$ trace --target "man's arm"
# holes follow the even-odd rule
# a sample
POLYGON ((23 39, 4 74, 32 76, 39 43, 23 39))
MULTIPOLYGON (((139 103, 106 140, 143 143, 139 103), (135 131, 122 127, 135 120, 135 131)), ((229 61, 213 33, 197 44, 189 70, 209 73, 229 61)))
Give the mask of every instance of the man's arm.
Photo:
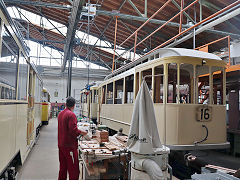
POLYGON ((70 132, 72 136, 77 137, 80 135, 81 135, 85 136, 87 133, 86 131, 82 131, 77 128, 77 119, 75 114, 71 114, 71 115, 68 122, 69 132, 70 132))

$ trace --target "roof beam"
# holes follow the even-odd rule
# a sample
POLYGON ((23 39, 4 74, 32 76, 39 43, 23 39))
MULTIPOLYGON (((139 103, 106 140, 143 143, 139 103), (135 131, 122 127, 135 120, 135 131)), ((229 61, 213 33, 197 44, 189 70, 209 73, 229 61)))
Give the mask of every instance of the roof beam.
POLYGON ((85 2, 85 0, 75 0, 73 4, 73 7, 71 11, 71 16, 69 20, 69 24, 67 32, 66 40, 66 44, 64 50, 64 56, 62 68, 62 73, 65 70, 66 64, 69 54, 71 48, 72 48, 75 36, 76 30, 80 16, 80 14, 82 10, 82 8, 85 2))
POLYGON ((128 1, 133 8, 139 15, 143 17, 143 15, 138 9, 135 5, 131 0, 128 0, 128 1))
MULTIPOLYGON (((184 10, 183 13, 191 22, 195 23, 195 22, 184 10)), ((174 0, 172 0, 172 2, 180 11, 181 9, 181 8, 178 3, 174 0)))
POLYGON ((28 5, 42 7, 51 8, 60 9, 67 10, 71 10, 72 6, 66 5, 61 5, 53 3, 49 3, 38 1, 32 1, 16 0, 4 0, 5 3, 13 4, 14 5, 18 4, 19 6, 19 4, 22 5, 28 5))
MULTIPOLYGON (((113 17, 117 16, 121 19, 125 19, 145 22, 146 21, 150 18, 144 17, 136 16, 125 14, 109 11, 101 10, 97 10, 96 14, 99 15, 113 16, 113 17)), ((232 35, 230 36, 235 37, 239 38, 240 36, 240 34, 231 33, 223 31, 216 30, 210 29, 208 29, 204 31, 207 32, 222 35, 226 36, 227 35, 232 35)), ((156 24, 161 24, 161 25, 167 22, 167 21, 164 20, 152 19, 148 22, 156 24)), ((170 23, 166 24, 167 26, 178 27, 179 27, 179 23, 172 22, 168 22, 170 23)), ((191 27, 191 25, 183 24, 182 26, 183 28, 187 28, 191 27)))
MULTIPOLYGON (((204 31, 206 31, 206 30, 218 25, 240 14, 240 9, 237 9, 233 11, 213 21, 199 28, 195 31, 195 35, 196 35, 204 31)), ((181 38, 166 46, 164 47, 174 47, 179 44, 180 44, 185 41, 193 37, 194 35, 194 33, 191 33, 181 38)))

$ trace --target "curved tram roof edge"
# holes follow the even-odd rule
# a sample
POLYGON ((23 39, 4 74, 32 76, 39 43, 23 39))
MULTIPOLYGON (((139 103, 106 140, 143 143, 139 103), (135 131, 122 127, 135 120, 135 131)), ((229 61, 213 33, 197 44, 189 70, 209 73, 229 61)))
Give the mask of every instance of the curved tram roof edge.
POLYGON ((201 58, 205 59, 222 60, 221 58, 216 55, 210 53, 204 52, 197 50, 188 49, 182 48, 160 48, 160 49, 147 55, 140 58, 125 65, 116 70, 112 73, 105 77, 105 81, 106 80, 133 67, 148 59, 148 61, 153 60, 156 58, 160 58, 178 56, 184 56, 201 58))

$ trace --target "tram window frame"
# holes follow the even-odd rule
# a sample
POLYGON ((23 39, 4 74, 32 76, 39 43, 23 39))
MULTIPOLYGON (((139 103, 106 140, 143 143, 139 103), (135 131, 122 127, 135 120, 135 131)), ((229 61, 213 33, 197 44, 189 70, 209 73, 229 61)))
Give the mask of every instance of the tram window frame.
POLYGON ((210 67, 206 65, 196 65, 196 77, 198 77, 197 80, 197 88, 196 86, 197 92, 197 103, 200 104, 211 104, 210 95, 210 80, 209 71, 210 67), (206 96, 207 94, 208 92, 208 98, 204 97, 204 95, 206 96), (202 82, 203 84, 199 90, 199 88, 201 84, 202 82), (206 76, 203 76, 204 75, 206 76))
MULTIPOLYGON (((19 53, 19 58, 18 75, 18 100, 22 100, 26 101, 27 99, 27 86, 28 76, 29 64, 28 66, 27 61, 24 56, 22 52, 19 53)), ((31 88, 35 88, 35 99, 37 98, 36 91, 36 87, 37 86, 36 82, 38 79, 37 75, 36 74, 34 75, 35 79, 35 84, 34 82, 32 83, 36 85, 33 87, 31 88)), ((34 89, 31 90, 34 91, 34 89)))
POLYGON ((111 82, 107 84, 107 95, 106 93, 107 97, 106 95, 107 99, 106 104, 113 104, 113 92, 114 94, 113 89, 114 91, 113 86, 113 82, 111 82))
POLYGON ((192 64, 182 63, 180 65, 180 73, 179 88, 179 103, 182 104, 189 104, 193 103, 194 79, 193 75, 194 67, 192 64))
POLYGON ((169 63, 168 65, 167 63, 168 71, 168 79, 167 83, 168 81, 167 88, 167 103, 176 103, 178 102, 177 97, 178 92, 177 85, 177 79, 178 79, 177 75, 178 71, 178 67, 177 63, 169 63), (172 90, 170 90, 170 88, 172 85, 172 90), (172 71, 174 72, 169 72, 172 71), (169 76, 172 75, 174 76, 169 76), (171 98, 172 96, 172 100, 171 98), (176 68, 173 68, 174 67, 176 68), (173 84, 170 84, 171 83, 173 84))
POLYGON ((115 83, 115 87, 114 94, 115 92, 114 99, 114 104, 122 104, 123 100, 123 90, 124 86, 123 88, 124 83, 124 79, 122 78, 123 79, 116 80, 115 83))
POLYGON ((93 102, 91 103, 98 103, 98 91, 94 89, 93 92, 94 92, 93 97, 93 102))
POLYGON ((212 75, 213 73, 212 79, 213 77, 213 93, 212 91, 213 95, 212 94, 213 101, 212 99, 213 104, 221 105, 225 104, 223 102, 224 97, 222 96, 224 96, 223 91, 224 86, 223 83, 223 78, 224 68, 222 67, 216 66, 212 66, 211 69, 212 75))
POLYGON ((152 68, 148 68, 150 69, 143 70, 142 73, 142 79, 146 78, 145 79, 145 80, 149 89, 149 90, 151 94, 152 95, 151 91, 152 93, 152 72, 153 74, 152 68), (147 76, 149 77, 144 77, 147 76))
POLYGON ((0 71, 1 77, 0 82, 6 85, 4 88, 3 96, 1 95, 0 99, 11 99, 16 100, 16 91, 18 75, 18 56, 19 48, 17 44, 9 31, 6 25, 4 25, 2 29, 1 40, 2 46, 1 44, 2 51, 1 49, 0 60, 0 66, 1 66, 5 67, 12 71, 1 73, 0 71), (11 95, 11 97, 9 93, 11 88, 11 91, 12 89, 15 90, 11 92, 14 93, 11 95))
POLYGON ((103 97, 102 96, 101 102, 102 104, 106 104, 106 85, 102 86, 102 93, 101 93, 103 97))
POLYGON ((135 87, 135 99, 137 95, 140 88, 140 74, 139 76, 140 72, 137 72, 135 75, 135 84, 136 82, 135 87))
POLYGON ((134 99, 134 74, 130 75, 126 77, 125 78, 125 90, 123 91, 125 91, 124 95, 125 93, 124 98, 124 104, 132 104, 134 99))
MULTIPOLYGON (((155 76, 154 79, 154 97, 153 99, 154 103, 163 103, 164 95, 164 76, 155 76)), ((164 66, 162 63, 161 65, 154 67, 154 75, 164 74, 164 66)))

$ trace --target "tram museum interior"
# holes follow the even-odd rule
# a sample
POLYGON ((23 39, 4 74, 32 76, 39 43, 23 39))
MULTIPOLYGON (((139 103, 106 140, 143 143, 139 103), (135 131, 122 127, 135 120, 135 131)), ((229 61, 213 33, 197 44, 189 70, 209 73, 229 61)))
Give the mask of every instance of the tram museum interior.
POLYGON ((60 0, 0 0, 0 180, 48 180, 123 179, 146 180, 174 180, 178 179, 211 180, 240 179, 240 0, 60 0))

